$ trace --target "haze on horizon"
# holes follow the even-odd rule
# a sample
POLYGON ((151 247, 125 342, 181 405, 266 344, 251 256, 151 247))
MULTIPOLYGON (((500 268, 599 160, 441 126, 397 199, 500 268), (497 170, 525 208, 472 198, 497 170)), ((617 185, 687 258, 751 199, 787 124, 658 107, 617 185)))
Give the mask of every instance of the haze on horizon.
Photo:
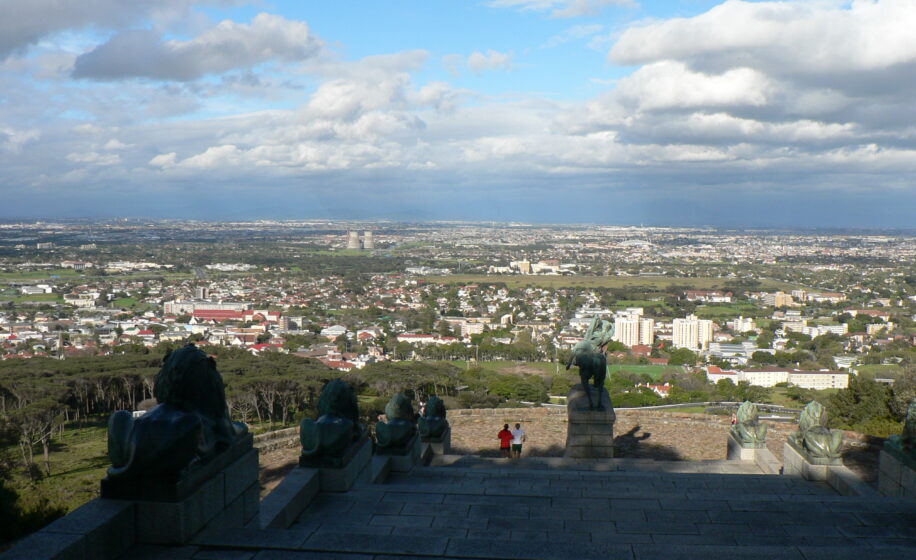
POLYGON ((916 214, 916 1, 901 0, 759 2, 690 0, 487 0, 476 2, 371 2, 348 4, 229 0, 0 1, 0 218, 133 216, 206 219, 296 219, 484 220, 604 224, 912 228, 916 214))

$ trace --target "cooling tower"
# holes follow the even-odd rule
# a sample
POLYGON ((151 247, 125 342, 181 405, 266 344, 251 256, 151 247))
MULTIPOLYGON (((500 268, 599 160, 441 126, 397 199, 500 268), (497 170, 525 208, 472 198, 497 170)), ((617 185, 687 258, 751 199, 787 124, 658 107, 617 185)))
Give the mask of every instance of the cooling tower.
POLYGON ((369 249, 374 249, 374 240, 372 231, 365 231, 364 233, 363 248, 368 250, 369 249))
POLYGON ((354 249, 358 250, 361 249, 358 233, 357 231, 348 231, 347 249, 354 249))

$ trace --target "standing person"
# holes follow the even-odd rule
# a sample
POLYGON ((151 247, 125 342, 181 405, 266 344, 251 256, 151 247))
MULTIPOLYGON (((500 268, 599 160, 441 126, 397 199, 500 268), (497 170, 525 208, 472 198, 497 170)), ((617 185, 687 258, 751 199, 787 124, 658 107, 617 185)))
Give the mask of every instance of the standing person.
POLYGON ((502 457, 510 458, 511 442, 513 438, 512 432, 509 429, 509 424, 504 424, 504 428, 499 432, 497 436, 500 441, 500 449, 502 457))
POLYGON ((515 429, 511 433, 513 438, 511 448, 513 458, 520 458, 523 443, 526 439, 526 434, 521 428, 519 423, 515 423, 515 429))

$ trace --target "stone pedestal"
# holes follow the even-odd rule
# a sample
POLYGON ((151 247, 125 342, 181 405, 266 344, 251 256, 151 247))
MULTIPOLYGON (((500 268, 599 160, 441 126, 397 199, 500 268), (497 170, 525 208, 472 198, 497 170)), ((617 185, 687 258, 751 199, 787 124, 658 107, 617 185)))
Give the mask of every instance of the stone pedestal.
POLYGON ((812 458, 805 450, 800 449, 791 439, 784 444, 784 461, 783 474, 788 475, 801 476, 807 480, 825 482, 828 480, 828 472, 831 466, 842 466, 842 460, 839 458, 832 459, 824 458, 812 458))
POLYGON ((432 437, 421 437, 421 443, 428 443, 432 452, 436 455, 444 455, 450 453, 451 431, 450 425, 448 426, 440 437, 436 438, 432 437))
POLYGON ((418 434, 415 434, 404 447, 394 447, 376 448, 375 455, 382 456, 386 456, 391 458, 391 472, 409 472, 420 460, 420 451, 419 438, 418 434))
POLYGON ((257 517, 259 511, 258 462, 258 450, 253 448, 251 434, 246 434, 235 442, 232 446, 211 459, 208 463, 190 468, 179 477, 104 478, 101 482, 101 493, 103 499, 129 500, 134 504, 136 524, 136 541, 140 543, 159 544, 181 544, 190 541, 193 536, 206 529, 241 528, 257 517))
POLYGON ((372 448, 368 435, 368 431, 364 431, 360 438, 354 443, 350 447, 342 457, 329 458, 325 457, 308 457, 300 456, 300 466, 319 469, 320 477, 321 491, 328 492, 347 492, 371 462, 372 448))
POLYGON ((308 506, 312 500, 320 492, 320 472, 316 469, 310 469, 299 467, 289 472, 280 483, 261 503, 258 527, 265 528, 285 529, 292 525, 295 521, 308 506))
POLYGON ((737 440, 731 432, 729 432, 727 438, 727 460, 755 461, 758 447, 745 447, 737 440))
POLYGON ((916 498, 916 460, 896 446, 889 442, 885 442, 884 448, 880 453, 879 476, 879 492, 886 496, 905 497, 916 498))
POLYGON ((564 456, 570 458, 614 458, 614 439, 613 428, 616 417, 613 407, 606 389, 602 388, 600 396, 595 395, 596 391, 593 386, 588 387, 592 394, 592 402, 599 404, 603 410, 590 410, 587 396, 581 384, 577 384, 570 391, 567 398, 567 406, 568 422, 566 446, 564 456))

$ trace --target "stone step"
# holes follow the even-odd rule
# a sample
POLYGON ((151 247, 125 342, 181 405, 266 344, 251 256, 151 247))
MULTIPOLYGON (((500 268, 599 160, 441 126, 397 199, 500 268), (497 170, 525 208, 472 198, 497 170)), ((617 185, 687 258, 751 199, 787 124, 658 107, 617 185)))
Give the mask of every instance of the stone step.
MULTIPOLYGON (((698 472, 663 472, 629 468, 601 471, 586 462, 554 468, 483 461, 472 464, 453 462, 448 466, 417 467, 406 473, 392 473, 384 484, 359 481, 349 492, 320 493, 288 529, 263 531, 246 530, 207 535, 195 541, 188 558, 251 558, 258 560, 297 558, 337 558, 343 560, 369 560, 448 557, 461 559, 610 558, 790 558, 796 560, 867 558, 871 560, 909 558, 916 549, 916 499, 839 496, 823 483, 811 483, 800 478, 752 473, 698 472)), ((722 462, 708 462, 707 469, 722 462)))
POLYGON ((637 472, 674 472, 756 474, 764 474, 753 461, 717 460, 703 461, 658 461, 650 459, 577 459, 558 457, 527 457, 518 459, 495 458, 464 455, 443 455, 434 457, 430 465, 434 467, 451 467, 508 470, 590 471, 595 472, 632 471, 637 472))

